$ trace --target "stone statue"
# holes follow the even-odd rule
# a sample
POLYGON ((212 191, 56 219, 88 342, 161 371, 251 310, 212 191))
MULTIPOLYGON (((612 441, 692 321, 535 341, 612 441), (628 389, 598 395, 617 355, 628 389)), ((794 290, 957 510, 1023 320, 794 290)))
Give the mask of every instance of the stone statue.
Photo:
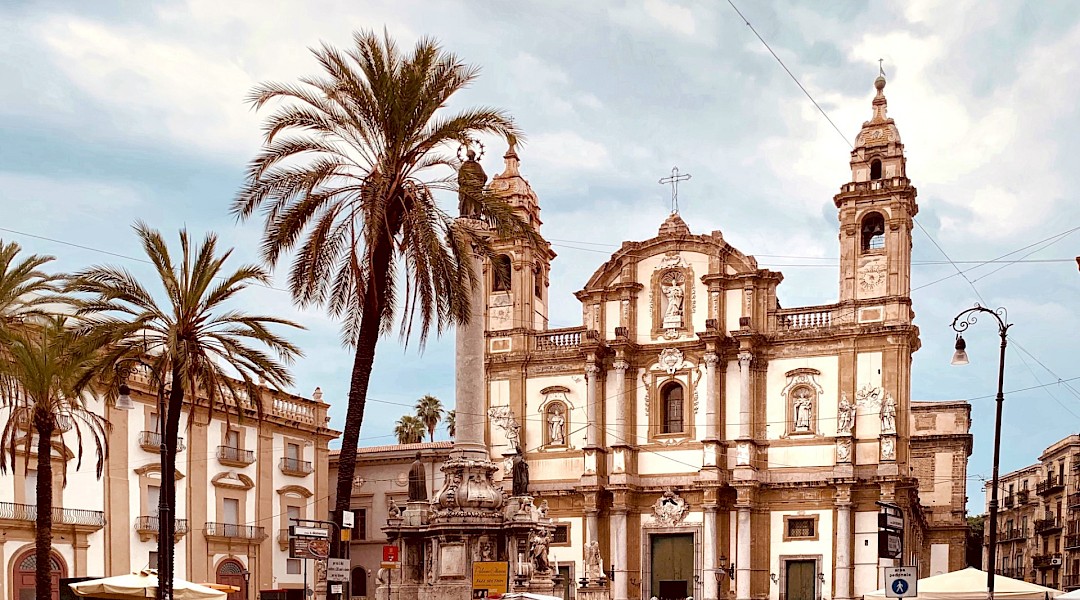
POLYGON ((390 497, 388 505, 388 516, 392 519, 396 519, 401 517, 401 510, 394 499, 390 497))
POLYGON ((600 579, 604 576, 603 561, 600 554, 599 542, 594 540, 585 545, 585 577, 593 580, 600 579))
POLYGON ((853 427, 856 414, 857 407, 848 400, 846 393, 842 393, 838 407, 837 426, 837 433, 841 435, 850 435, 853 427))
POLYGON ((428 500, 428 494, 425 470, 421 460, 421 452, 416 452, 415 459, 410 468, 408 484, 408 501, 424 501, 428 500))
POLYGON ((662 291, 667 300, 667 305, 664 312, 663 321, 663 326, 666 328, 681 327, 683 320, 683 308, 684 292, 682 284, 677 280, 672 280, 669 285, 663 286, 662 291))
POLYGON ((850 462, 851 442, 849 439, 842 439, 837 441, 837 462, 844 463, 850 462))
POLYGON ((540 505, 538 507, 537 511, 540 517, 544 519, 548 518, 549 506, 547 499, 541 501, 540 505))
POLYGON ((481 214, 481 200, 484 187, 487 182, 487 176, 481 165, 476 161, 476 152, 470 147, 466 152, 467 158, 459 168, 458 177, 459 211, 459 216, 466 218, 479 218, 481 214))
POLYGON ((521 448, 517 446, 516 453, 512 459, 512 464, 513 496, 524 496, 528 495, 529 476, 529 467, 525 459, 521 448))
POLYGON ((538 573, 545 573, 550 571, 550 562, 548 556, 548 538, 545 532, 535 532, 530 539, 530 556, 538 573))
POLYGON ((892 436, 882 438, 881 443, 881 460, 895 460, 895 442, 892 436))
POLYGON ((548 417, 549 431, 549 443, 555 445, 566 445, 565 432, 565 418, 563 414, 563 409, 561 404, 555 404, 548 417))
POLYGON ((886 393, 884 401, 882 403, 880 411, 881 423, 881 433, 896 433, 895 422, 896 408, 895 401, 890 394, 886 393))
POLYGON ((813 402, 806 389, 799 389, 796 393, 796 397, 793 402, 794 420, 794 430, 797 432, 807 432, 811 431, 811 422, 813 402))

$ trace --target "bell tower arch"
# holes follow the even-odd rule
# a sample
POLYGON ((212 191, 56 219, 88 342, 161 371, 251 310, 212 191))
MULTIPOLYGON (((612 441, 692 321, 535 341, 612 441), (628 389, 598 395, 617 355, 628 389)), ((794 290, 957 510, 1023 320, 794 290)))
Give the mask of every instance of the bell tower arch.
POLYGON ((913 219, 919 210, 916 201, 917 190, 907 177, 904 147, 894 120, 887 116, 887 103, 883 91, 887 82, 882 72, 874 82, 876 93, 872 103, 872 119, 863 123, 851 154, 851 181, 843 186, 834 199, 840 223, 840 302, 860 306, 880 305, 884 310, 880 315, 883 320, 908 323, 912 320, 910 305, 910 275, 913 219))

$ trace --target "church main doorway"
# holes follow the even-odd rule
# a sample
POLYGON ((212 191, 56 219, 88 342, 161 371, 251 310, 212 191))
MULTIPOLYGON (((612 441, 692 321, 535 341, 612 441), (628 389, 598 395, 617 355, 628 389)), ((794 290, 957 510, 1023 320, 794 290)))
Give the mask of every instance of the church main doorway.
POLYGON ((816 600, 816 560, 787 560, 785 564, 786 571, 785 584, 785 595, 784 600, 816 600))
POLYGON ((693 534, 656 534, 651 536, 650 558, 651 562, 651 588, 650 597, 654 596, 662 600, 682 600, 693 595, 692 585, 695 560, 694 551, 693 534))

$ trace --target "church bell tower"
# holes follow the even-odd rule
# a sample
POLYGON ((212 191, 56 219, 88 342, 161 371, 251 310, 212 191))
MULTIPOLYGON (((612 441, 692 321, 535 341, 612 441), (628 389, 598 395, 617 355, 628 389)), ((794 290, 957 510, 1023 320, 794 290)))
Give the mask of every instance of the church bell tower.
POLYGON ((873 117, 864 123, 856 139, 850 162, 852 178, 834 198, 840 224, 840 302, 853 307, 857 322, 880 321, 910 323, 912 319, 910 304, 910 275, 913 219, 919 210, 916 201, 917 190, 906 176, 906 161, 898 130, 893 119, 887 117, 887 103, 883 91, 887 82, 882 72, 874 83, 876 95, 872 103, 873 117))

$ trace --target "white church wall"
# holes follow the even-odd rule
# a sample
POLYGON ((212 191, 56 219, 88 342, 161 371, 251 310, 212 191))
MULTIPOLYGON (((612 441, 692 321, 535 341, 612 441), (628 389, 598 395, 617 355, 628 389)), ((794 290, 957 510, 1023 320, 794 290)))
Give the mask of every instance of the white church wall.
MULTIPOLYGON (((488 425, 488 438, 490 442, 489 448, 491 459, 502 460, 504 453, 511 451, 506 434, 505 423, 497 419, 486 418, 488 425)), ((489 406, 494 408, 509 406, 510 402, 510 380, 491 380, 489 384, 489 406)))
POLYGON ((814 378, 821 389, 817 399, 816 414, 812 415, 813 431, 819 435, 834 436, 836 432, 836 419, 839 396, 839 361, 837 356, 822 356, 808 358, 776 359, 769 362, 767 373, 767 392, 766 405, 767 437, 772 440, 787 437, 788 399, 784 392, 789 383, 786 373, 796 368, 813 368, 821 373, 814 378))
POLYGON ((831 443, 826 445, 775 447, 768 448, 768 469, 780 469, 798 467, 820 467, 833 466, 835 462, 835 446, 831 443))
POLYGON ((721 331, 735 331, 739 329, 739 319, 743 314, 742 290, 725 290, 725 313, 723 316, 724 322, 718 325, 721 331))
POLYGON ((854 596, 858 597, 878 589, 878 549, 877 545, 878 517, 877 511, 864 511, 855 513, 854 573, 853 579, 854 589, 854 596))
POLYGON ((702 453, 700 449, 686 450, 674 450, 661 449, 651 452, 641 452, 638 456, 638 474, 643 475, 664 475, 680 473, 688 473, 700 469, 702 462, 702 453))
MULTIPOLYGON (((832 589, 833 564, 833 512, 829 510, 817 510, 813 511, 770 511, 770 573, 781 574, 784 566, 781 562, 784 557, 821 557, 818 565, 819 573, 824 573, 824 582, 820 584, 822 593, 819 597, 831 597, 831 593, 826 591, 832 589), (785 540, 785 517, 817 517, 816 539, 802 540, 785 540)), ((770 588, 770 598, 779 599, 780 586, 773 584, 770 588)))
MULTIPOLYGON (((857 354, 856 363, 856 390, 881 387, 881 381, 882 357, 881 352, 866 352, 857 354)), ((855 437, 859 439, 877 439, 880 434, 880 405, 861 404, 858 408, 856 422, 855 437)), ((895 398, 896 390, 886 390, 895 398)), ((857 402, 859 398, 854 398, 852 402, 857 402)))
POLYGON ((633 398, 634 413, 636 426, 631 428, 632 432, 633 442, 635 445, 648 443, 648 415, 647 411, 648 401, 648 391, 642 381, 643 374, 645 373, 645 369, 637 369, 633 372, 635 376, 632 383, 628 383, 628 388, 632 390, 629 395, 633 398))
POLYGON ((727 361, 726 374, 723 393, 724 403, 724 421, 725 425, 724 438, 729 440, 738 438, 739 432, 739 424, 740 416, 739 412, 740 400, 740 373, 738 361, 727 361))
POLYGON ((616 300, 604 302, 604 326, 603 339, 615 339, 615 328, 620 325, 620 302, 616 300))
POLYGON ((566 457, 546 457, 541 460, 530 460, 530 478, 535 481, 576 481, 583 474, 584 466, 583 458, 579 456, 568 456, 566 457))

